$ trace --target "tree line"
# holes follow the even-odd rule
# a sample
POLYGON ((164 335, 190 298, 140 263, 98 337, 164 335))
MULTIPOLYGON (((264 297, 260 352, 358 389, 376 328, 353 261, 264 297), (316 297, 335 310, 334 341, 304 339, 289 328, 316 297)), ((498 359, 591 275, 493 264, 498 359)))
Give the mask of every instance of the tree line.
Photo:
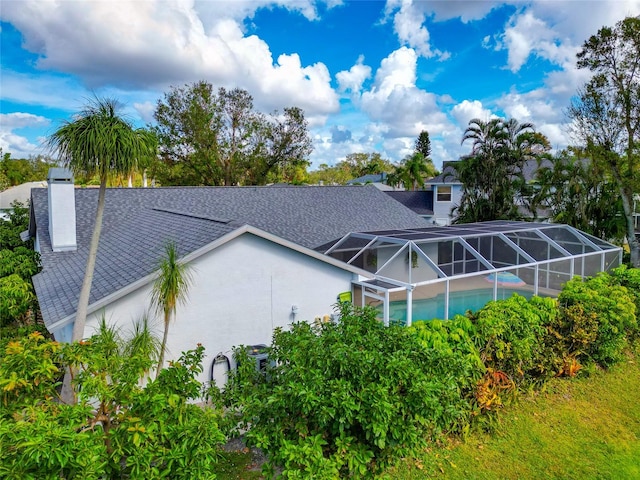
MULTIPOLYGON (((634 194, 640 193, 640 171, 638 167, 640 120, 640 17, 629 17, 610 27, 604 27, 586 41, 577 55, 577 67, 593 72, 592 78, 576 93, 566 111, 575 145, 552 157, 548 139, 531 124, 503 118, 472 119, 463 134, 462 143, 470 145, 471 151, 455 163, 455 174, 463 186, 462 201, 452 213, 458 223, 499 219, 535 219, 540 215, 581 229, 605 239, 627 239, 633 265, 640 265, 639 247, 634 230, 634 194), (537 172, 532 183, 522 170, 532 162, 537 162, 537 172)), ((316 171, 308 172, 312 144, 303 110, 294 106, 267 114, 255 110, 252 96, 243 89, 215 89, 209 82, 201 81, 170 89, 157 103, 153 123, 140 131, 149 137, 152 153, 135 157, 135 168, 162 185, 259 185, 282 182, 340 184, 367 174, 387 174, 386 183, 411 190, 424 188, 424 180, 438 174, 430 158, 431 148, 428 131, 421 132, 416 140, 413 152, 396 164, 376 153, 351 153, 333 166, 322 164, 316 171)), ((44 176, 44 171, 51 163, 48 158, 12 159, 4 153, 0 167, 0 187, 5 187, 44 176)), ((112 162, 104 162, 96 157, 95 183, 103 184, 103 173, 119 175, 120 181, 125 173, 112 162)), ((76 176, 92 179, 93 168, 74 168, 76 176)), ((64 162, 73 163, 69 154, 53 151, 64 162)), ((110 101, 115 116, 116 103, 110 101)), ((133 168, 127 168, 126 175, 131 175, 133 168)))

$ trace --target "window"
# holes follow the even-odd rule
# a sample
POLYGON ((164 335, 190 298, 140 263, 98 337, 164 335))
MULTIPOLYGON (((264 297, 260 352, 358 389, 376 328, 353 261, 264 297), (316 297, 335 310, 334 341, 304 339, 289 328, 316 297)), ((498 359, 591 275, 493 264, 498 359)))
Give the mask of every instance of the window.
POLYGON ((437 189, 437 201, 440 202, 450 202, 451 200, 451 186, 438 186, 437 189))

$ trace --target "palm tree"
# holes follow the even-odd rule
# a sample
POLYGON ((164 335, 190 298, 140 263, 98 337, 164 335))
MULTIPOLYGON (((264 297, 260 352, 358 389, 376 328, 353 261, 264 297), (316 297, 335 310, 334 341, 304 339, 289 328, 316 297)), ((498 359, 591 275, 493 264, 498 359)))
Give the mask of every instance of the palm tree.
POLYGON ((438 173, 430 159, 424 157, 423 153, 416 152, 405 160, 404 166, 406 170, 412 186, 412 190, 424 187, 424 179, 428 177, 433 177, 438 173))
POLYGON ((549 149, 549 143, 545 136, 535 131, 532 123, 520 123, 515 119, 503 119, 496 118, 486 121, 472 119, 464 133, 462 143, 472 141, 472 149, 470 155, 464 157, 456 168, 464 189, 461 204, 457 211, 457 222, 503 219, 517 219, 520 215, 517 206, 517 198, 527 194, 528 190, 523 174, 523 166, 527 161, 537 159, 549 149))
POLYGON ((95 223, 90 245, 86 268, 77 308, 72 340, 77 341, 83 339, 91 287, 102 226, 107 180, 111 174, 127 175, 134 170, 139 160, 155 155, 156 145, 155 136, 146 129, 136 129, 124 118, 117 114, 118 102, 112 99, 101 99, 96 97, 71 121, 67 121, 49 137, 48 142, 51 149, 57 151, 59 159, 76 174, 97 175, 100 181, 95 223))
POLYGON ((157 312, 163 314, 164 318, 164 330, 162 342, 160 348, 159 360, 156 375, 158 375, 162 369, 164 360, 169 327, 171 319, 175 314, 178 304, 186 302, 188 290, 192 280, 187 264, 179 262, 176 243, 170 242, 165 247, 166 256, 160 261, 158 273, 153 286, 151 301, 157 312))

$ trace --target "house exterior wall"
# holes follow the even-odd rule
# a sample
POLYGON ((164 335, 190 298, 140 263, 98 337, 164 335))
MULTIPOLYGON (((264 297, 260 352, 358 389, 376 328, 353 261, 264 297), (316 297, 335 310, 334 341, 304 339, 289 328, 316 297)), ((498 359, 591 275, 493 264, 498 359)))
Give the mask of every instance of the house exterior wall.
POLYGON ((462 194, 462 185, 456 184, 451 185, 433 185, 434 195, 434 213, 432 218, 434 222, 439 225, 447 225, 451 224, 452 217, 451 216, 451 209, 456 206, 460 205, 462 194), (442 186, 447 187, 451 187, 451 201, 438 201, 437 197, 438 193, 438 189, 442 186))
MULTIPOLYGON (((331 314, 338 293, 350 290, 353 274, 303 254, 250 234, 245 234, 201 256, 190 263, 193 281, 186 304, 178 307, 176 316, 170 325, 166 361, 178 358, 182 351, 192 349, 200 342, 207 350, 200 381, 209 381, 212 361, 218 353, 226 354, 233 366, 232 347, 240 345, 270 344, 274 327, 286 328, 294 321, 313 321, 315 317, 331 314), (293 306, 297 306, 297 314, 292 314, 293 306)), ((103 313, 108 323, 120 326, 125 330, 131 329, 133 321, 141 317, 149 309, 152 284, 147 284, 113 303, 87 320, 85 336, 92 335, 103 313)), ((162 335, 162 317, 156 314, 158 336, 162 335)))

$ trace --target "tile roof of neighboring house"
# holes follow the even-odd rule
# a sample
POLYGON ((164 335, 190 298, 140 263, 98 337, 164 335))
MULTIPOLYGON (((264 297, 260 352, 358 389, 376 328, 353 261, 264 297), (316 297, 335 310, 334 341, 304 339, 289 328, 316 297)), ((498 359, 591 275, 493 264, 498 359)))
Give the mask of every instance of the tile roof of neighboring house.
POLYGON ((389 191, 384 192, 399 202, 419 215, 433 215, 433 191, 419 190, 414 191, 389 191))
POLYGON ((31 188, 40 188, 48 186, 46 181, 38 181, 36 182, 29 182, 9 188, 1 192, 0 193, 0 210, 10 209, 14 207, 10 206, 15 200, 25 204, 30 200, 30 194, 31 188))
MULTIPOLYGON (((154 272, 168 240, 175 241, 182 257, 247 224, 307 248, 315 248, 355 231, 429 226, 427 222, 374 187, 196 187, 107 189, 103 226, 90 299, 91 304, 154 272)), ((46 189, 33 189, 32 194, 33 209, 32 218, 38 231, 43 269, 33 280, 45 323, 50 325, 74 313, 84 273, 99 189, 75 189, 78 251, 52 253, 48 229, 48 198, 46 189)), ((35 231, 32 223, 29 231, 35 231)))

